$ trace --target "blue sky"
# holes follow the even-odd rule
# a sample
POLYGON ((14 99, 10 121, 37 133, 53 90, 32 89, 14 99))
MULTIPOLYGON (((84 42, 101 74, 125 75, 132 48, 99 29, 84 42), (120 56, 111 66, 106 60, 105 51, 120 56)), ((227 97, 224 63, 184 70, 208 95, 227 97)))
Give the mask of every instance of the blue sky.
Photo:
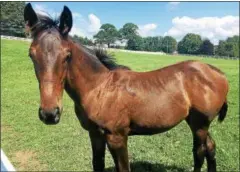
POLYGON ((68 6, 72 12, 74 17, 74 25, 71 34, 76 34, 83 36, 91 37, 98 31, 101 24, 108 23, 115 25, 117 29, 121 28, 125 23, 130 22, 135 23, 139 28, 140 35, 145 36, 151 36, 162 35, 160 36, 170 35, 179 40, 188 32, 199 33, 203 38, 208 38, 217 45, 219 39, 224 39, 228 36, 231 36, 235 34, 239 34, 239 2, 32 2, 33 7, 38 11, 46 11, 51 15, 55 16, 61 12, 64 5, 68 6))

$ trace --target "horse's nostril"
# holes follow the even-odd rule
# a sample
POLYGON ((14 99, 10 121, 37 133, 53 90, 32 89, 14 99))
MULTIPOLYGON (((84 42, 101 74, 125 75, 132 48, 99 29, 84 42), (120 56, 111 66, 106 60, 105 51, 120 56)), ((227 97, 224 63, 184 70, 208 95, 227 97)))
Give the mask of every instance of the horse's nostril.
POLYGON ((57 124, 59 122, 60 118, 60 114, 61 112, 59 107, 54 108, 50 110, 44 109, 40 107, 39 110, 39 116, 40 120, 47 124, 57 124))
POLYGON ((58 107, 56 108, 55 109, 54 114, 57 115, 61 114, 60 113, 60 108, 58 107))
POLYGON ((43 111, 42 108, 39 108, 39 116, 40 120, 45 120, 45 116, 43 111))

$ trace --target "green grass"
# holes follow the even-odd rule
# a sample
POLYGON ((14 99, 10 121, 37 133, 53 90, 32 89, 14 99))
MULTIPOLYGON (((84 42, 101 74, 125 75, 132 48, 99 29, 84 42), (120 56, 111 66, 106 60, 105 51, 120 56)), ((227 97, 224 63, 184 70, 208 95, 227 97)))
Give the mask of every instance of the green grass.
MULTIPOLYGON (((41 171, 45 170, 66 171, 91 171, 91 154, 90 143, 87 132, 82 129, 74 113, 73 107, 73 103, 65 93, 63 102, 64 106, 64 112, 61 120, 59 124, 55 126, 48 126, 42 123, 38 118, 39 96, 38 84, 34 72, 32 63, 28 57, 28 53, 29 43, 20 41, 1 40, 1 91, 2 95, 1 100, 1 138, 2 148, 18 170, 34 170, 41 171)), ((147 71, 159 68, 177 62, 189 59, 197 59, 215 66, 219 68, 225 72, 230 83, 230 91, 228 96, 229 104, 229 110, 225 121, 221 124, 215 121, 212 124, 210 131, 217 144, 217 150, 216 154, 217 162, 217 169, 220 171, 239 171, 239 84, 239 61, 233 60, 211 59, 207 59, 196 57, 190 57, 163 55, 152 55, 118 52, 114 52, 119 63, 130 66, 133 70, 140 71, 147 71)), ((135 136, 129 138, 129 155, 133 171, 141 172, 150 171, 189 171, 192 167, 193 162, 192 153, 192 139, 191 132, 186 123, 183 122, 173 129, 165 133, 152 136, 135 136)), ((114 164, 107 150, 106 159, 106 167, 108 171, 112 171, 114 164)), ((206 163, 204 166, 206 170, 206 163)))

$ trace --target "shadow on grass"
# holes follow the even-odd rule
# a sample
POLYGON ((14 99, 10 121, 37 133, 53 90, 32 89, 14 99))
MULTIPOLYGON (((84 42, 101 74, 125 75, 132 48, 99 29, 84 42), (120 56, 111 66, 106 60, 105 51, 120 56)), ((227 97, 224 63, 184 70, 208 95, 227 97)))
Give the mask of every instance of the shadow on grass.
MULTIPOLYGON (((169 166, 161 164, 156 163, 152 163, 143 161, 138 161, 140 162, 135 162, 131 163, 131 171, 134 172, 185 172, 186 170, 186 169, 175 166, 169 166)), ((115 170, 114 166, 109 168, 105 169, 105 172, 114 172, 115 170)))

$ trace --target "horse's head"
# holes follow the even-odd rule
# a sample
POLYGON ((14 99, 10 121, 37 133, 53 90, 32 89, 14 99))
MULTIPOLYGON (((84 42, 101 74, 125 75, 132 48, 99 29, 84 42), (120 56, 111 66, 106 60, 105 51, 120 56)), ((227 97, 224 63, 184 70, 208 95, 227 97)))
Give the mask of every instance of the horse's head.
POLYGON ((68 42, 68 34, 71 29, 72 25, 72 15, 70 10, 65 6, 60 16, 60 23, 59 25, 54 21, 48 17, 36 14, 31 5, 32 4, 27 4, 24 11, 24 19, 26 23, 27 28, 29 28, 31 35, 32 33, 33 41, 29 50, 29 55, 33 62, 35 71, 39 84, 40 93, 40 97, 41 101, 39 111, 39 117, 44 123, 49 124, 58 124, 62 110, 62 98, 64 86, 65 79, 66 79, 68 64, 70 60, 71 56, 70 44, 68 42))

